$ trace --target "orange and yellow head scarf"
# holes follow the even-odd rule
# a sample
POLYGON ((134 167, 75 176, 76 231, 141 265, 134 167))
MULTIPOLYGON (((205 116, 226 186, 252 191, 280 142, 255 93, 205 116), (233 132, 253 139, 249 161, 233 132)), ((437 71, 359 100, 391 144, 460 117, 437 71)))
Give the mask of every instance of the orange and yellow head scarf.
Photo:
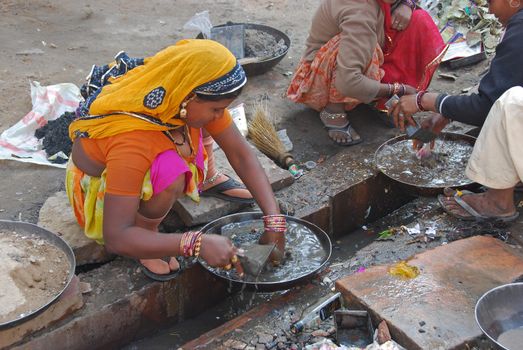
MULTIPOLYGON (((147 130, 164 131, 184 125, 184 121, 176 117, 180 109, 180 105, 187 96, 197 88, 208 83, 214 83, 222 77, 239 67, 233 54, 221 44, 210 40, 194 39, 190 40, 182 40, 171 46, 144 60, 144 64, 133 69, 121 76, 109 79, 108 84, 103 87, 89 107, 89 116, 78 119, 71 124, 69 130, 71 139, 75 139, 79 134, 91 138, 101 138, 135 130, 147 130), (161 123, 153 123, 139 116, 151 117, 161 123)), ((244 74, 240 67, 240 74, 244 74)))

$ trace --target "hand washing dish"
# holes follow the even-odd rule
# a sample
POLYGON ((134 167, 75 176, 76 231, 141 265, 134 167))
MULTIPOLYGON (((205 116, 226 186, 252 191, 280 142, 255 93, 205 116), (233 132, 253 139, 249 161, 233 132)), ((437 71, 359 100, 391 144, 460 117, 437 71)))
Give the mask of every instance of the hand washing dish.
MULTIPOLYGON (((211 273, 220 278, 237 285, 245 285, 259 291, 273 291, 287 289, 295 285, 308 280, 326 266, 331 255, 332 251, 331 241, 326 233, 318 227, 311 223, 291 216, 286 216, 288 230, 286 234, 286 248, 285 257, 281 265, 265 269, 255 278, 251 276, 239 277, 235 270, 227 270, 210 267, 204 260, 198 259, 202 266, 211 273)), ((202 228, 201 232, 228 236, 238 249, 245 245, 256 243, 263 232, 263 214, 259 212, 249 212, 247 213, 237 213, 220 218, 208 224, 202 228)))
POLYGON ((450 133, 441 133, 435 141, 435 146, 430 156, 423 159, 417 159, 416 153, 412 148, 412 142, 407 135, 400 135, 385 142, 376 150, 374 158, 376 167, 386 176, 400 185, 403 190, 412 195, 433 196, 442 193, 445 187, 465 189, 472 187, 476 184, 465 176, 465 169, 476 139, 466 134, 450 133))

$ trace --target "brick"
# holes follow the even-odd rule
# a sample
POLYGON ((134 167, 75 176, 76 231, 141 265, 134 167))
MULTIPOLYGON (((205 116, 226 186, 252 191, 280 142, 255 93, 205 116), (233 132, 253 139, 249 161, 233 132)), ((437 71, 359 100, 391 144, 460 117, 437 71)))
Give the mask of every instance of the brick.
POLYGON ((93 263, 102 263, 112 259, 114 255, 108 254, 103 247, 85 236, 83 229, 78 225, 65 191, 57 192, 46 200, 39 213, 38 225, 58 235, 66 241, 71 247, 75 255, 77 266, 93 263))

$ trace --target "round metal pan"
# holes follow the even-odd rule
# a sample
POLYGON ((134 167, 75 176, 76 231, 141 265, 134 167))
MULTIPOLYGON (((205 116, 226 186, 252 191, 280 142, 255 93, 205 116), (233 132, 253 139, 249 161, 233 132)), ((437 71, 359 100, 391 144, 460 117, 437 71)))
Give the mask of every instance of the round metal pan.
MULTIPOLYGON (((262 61, 243 64, 242 66, 248 76, 253 76, 262 74, 268 71, 282 60, 287 53, 290 47, 291 43, 290 38, 284 33, 272 27, 265 25, 249 23, 239 23, 227 22, 226 24, 218 25, 214 27, 222 27, 232 25, 239 25, 243 24, 245 29, 252 29, 264 32, 269 34, 274 37, 275 41, 278 42, 283 39, 287 49, 279 55, 270 58, 262 61)), ((197 37, 198 39, 202 39, 203 35, 200 33, 197 37)))
POLYGON ((512 350, 517 348, 509 349, 498 341, 498 337, 504 332, 523 327, 523 283, 511 283, 496 287, 483 294, 477 302, 475 308, 475 318, 477 323, 482 331, 490 340, 494 345, 494 349, 512 350))
MULTIPOLYGON (((332 253, 332 245, 329 236, 321 229, 312 223, 290 216, 285 216, 288 222, 292 221, 300 224, 311 230, 317 237, 326 253, 326 257, 319 267, 308 273, 291 279, 274 282, 254 282, 244 281, 240 279, 229 278, 217 273, 204 262, 200 258, 199 261, 202 266, 211 273, 220 278, 239 286, 246 286, 258 291, 263 292, 282 290, 288 289, 296 285, 306 282, 325 267, 329 260, 332 253)), ((227 224, 261 219, 263 215, 261 212, 248 212, 244 213, 237 213, 220 218, 206 225, 202 229, 203 234, 221 234, 221 228, 227 224)))
POLYGON ((31 235, 39 239, 42 239, 61 250, 66 256, 69 263, 69 269, 66 282, 62 290, 44 304, 39 307, 24 314, 20 315, 16 318, 6 322, 0 323, 0 329, 4 329, 12 327, 24 322, 34 317, 43 311, 56 301, 63 293, 66 290, 75 274, 76 263, 74 254, 70 246, 59 236, 43 228, 33 224, 22 222, 0 220, 0 230, 6 230, 31 235))
MULTIPOLYGON (((386 176, 398 184, 403 190, 412 195, 417 196, 426 196, 428 197, 435 196, 442 193, 444 188, 449 186, 435 187, 423 186, 403 181, 388 173, 378 162, 378 156, 385 147, 392 145, 396 143, 407 139, 407 135, 401 135, 384 142, 376 151, 374 157, 374 161, 377 168, 386 176)), ((464 134, 443 132, 439 136, 440 139, 454 141, 464 141, 473 146, 476 140, 476 138, 472 136, 464 134)), ((470 180, 469 182, 458 186, 450 186, 455 188, 458 187, 461 189, 471 189, 478 186, 476 183, 470 180)))

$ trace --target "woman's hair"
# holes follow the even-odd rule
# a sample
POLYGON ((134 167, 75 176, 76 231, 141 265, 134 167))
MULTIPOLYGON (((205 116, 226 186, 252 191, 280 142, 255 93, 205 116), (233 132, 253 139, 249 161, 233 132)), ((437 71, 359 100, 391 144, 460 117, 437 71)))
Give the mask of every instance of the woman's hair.
POLYGON ((217 101, 229 99, 234 99, 240 95, 243 88, 243 86, 238 89, 232 92, 224 94, 219 94, 213 95, 203 94, 196 92, 196 95, 199 99, 207 101, 217 101))

